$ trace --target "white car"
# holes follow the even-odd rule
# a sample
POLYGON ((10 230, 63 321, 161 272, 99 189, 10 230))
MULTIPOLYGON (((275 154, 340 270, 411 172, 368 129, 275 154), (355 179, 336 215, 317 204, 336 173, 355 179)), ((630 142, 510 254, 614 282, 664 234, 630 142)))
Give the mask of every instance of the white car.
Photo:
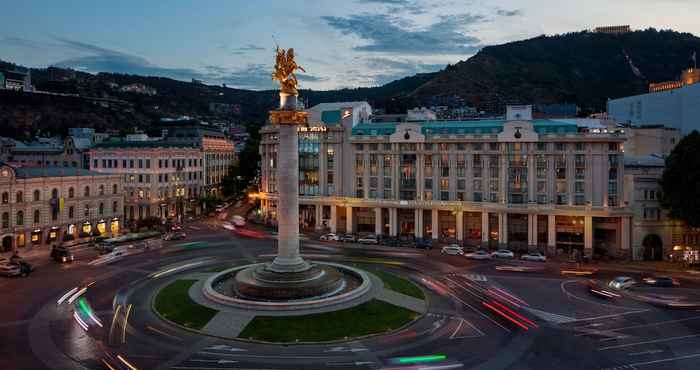
POLYGON ((358 239, 358 243, 363 244, 378 244, 378 240, 375 234, 370 234, 368 235, 367 235, 358 239))
POLYGON ((226 221, 222 223, 222 227, 227 230, 234 231, 237 229, 229 222, 226 221))
POLYGON ((329 234, 325 234, 320 237, 320 240, 325 241, 338 241, 340 240, 340 236, 338 234, 332 233, 327 233, 329 234))
POLYGON ((501 249, 502 250, 498 250, 492 253, 492 257, 499 258, 514 258, 514 254, 513 252, 509 250, 501 249))
POLYGON ((17 264, 12 264, 7 263, 3 264, 0 264, 0 275, 8 277, 18 276, 21 274, 21 270, 19 265, 17 264))
POLYGON ((546 256, 545 256, 538 252, 531 252, 521 256, 521 259, 527 261, 546 262, 546 256))
POLYGON ((237 227, 243 227, 247 224, 246 223, 245 219, 242 216, 236 215, 232 217, 233 224, 237 227))
POLYGON ((617 277, 612 280, 607 284, 611 288, 620 290, 627 289, 637 284, 637 283, 633 278, 629 277, 623 277, 617 277))
POLYGON ((454 244, 452 244, 442 248, 441 251, 442 254, 455 255, 463 255, 464 253, 463 248, 458 245, 454 244))
POLYGON ((469 259, 480 260, 489 260, 493 257, 490 254, 483 250, 478 250, 478 251, 470 253, 466 253, 464 256, 469 259))

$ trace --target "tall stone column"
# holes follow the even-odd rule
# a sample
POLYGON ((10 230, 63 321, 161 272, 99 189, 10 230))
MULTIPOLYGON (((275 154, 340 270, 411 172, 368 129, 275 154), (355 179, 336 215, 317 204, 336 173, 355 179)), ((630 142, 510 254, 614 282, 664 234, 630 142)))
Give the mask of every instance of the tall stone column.
POLYGON ((382 209, 381 207, 377 207, 374 209, 375 213, 375 235, 379 236, 383 234, 382 209))
POLYGON ((556 219, 555 215, 548 215, 547 226, 548 227, 547 232, 547 253, 554 255, 556 252, 556 219))
POLYGON ((456 221, 456 234, 457 240, 461 242, 464 238, 463 233, 464 235, 464 225, 463 218, 464 212, 460 210, 456 212, 456 217, 455 215, 456 221))
POLYGON ((630 217, 622 217, 621 220, 620 254, 618 257, 629 259, 631 259, 631 246, 630 242, 631 238, 631 226, 630 217))
POLYGON ((309 265, 300 257, 299 248, 299 207, 298 184, 298 141, 297 126, 289 124, 279 124, 279 137, 277 178, 279 199, 277 211, 278 217, 278 253, 270 267, 274 271, 282 272, 289 271, 297 271, 308 269, 309 265))
POLYGON ((588 257, 592 257, 593 253, 593 233, 592 216, 584 216, 584 256, 588 257))
POLYGON ((432 209, 431 217, 431 221, 432 239, 435 240, 439 238, 439 229, 438 231, 439 225, 438 219, 439 217, 439 211, 436 209, 432 209))
POLYGON ((337 233, 337 206, 333 204, 333 205, 329 206, 331 207, 330 218, 330 228, 332 233, 337 233))
POLYGON ((416 238, 422 238, 423 236, 423 210, 421 209, 416 209, 415 208, 414 213, 415 232, 414 234, 416 238))
POLYGON ((390 236, 398 236, 398 214, 397 216, 398 211, 397 208, 389 208, 389 213, 390 229, 389 227, 390 236))
POLYGON ((353 209, 351 206, 347 206, 346 209, 346 233, 350 233, 350 234, 354 233, 354 224, 353 213, 353 209))
POLYGON ((488 247, 489 237, 489 213, 484 211, 482 212, 481 213, 481 240, 482 248, 484 248, 488 247))

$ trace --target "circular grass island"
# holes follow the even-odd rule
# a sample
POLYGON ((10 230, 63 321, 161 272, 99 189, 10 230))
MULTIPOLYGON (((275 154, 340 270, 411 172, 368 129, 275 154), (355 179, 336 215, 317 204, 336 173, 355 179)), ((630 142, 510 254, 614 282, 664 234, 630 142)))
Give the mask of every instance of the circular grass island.
MULTIPOLYGON (((375 297, 354 306, 326 312, 280 316, 276 315, 266 315, 264 311, 253 317, 238 334, 230 338, 283 344, 296 343, 311 343, 347 340, 372 335, 388 333, 405 327, 422 316, 422 313, 381 300, 375 297)), ((191 331, 207 334, 203 329, 220 311, 194 301, 190 295, 190 290, 197 280, 175 280, 162 288, 155 297, 152 307, 161 318, 191 331)), ((371 269, 369 271, 383 283, 383 288, 413 300, 425 301, 425 294, 421 288, 407 279, 383 270, 371 269)))

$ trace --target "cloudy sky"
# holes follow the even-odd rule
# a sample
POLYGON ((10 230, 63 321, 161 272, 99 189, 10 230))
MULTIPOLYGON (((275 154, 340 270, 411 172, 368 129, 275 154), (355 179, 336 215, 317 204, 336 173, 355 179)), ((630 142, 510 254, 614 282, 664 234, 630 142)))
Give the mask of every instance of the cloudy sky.
POLYGON ((295 47, 298 62, 309 72, 300 76, 302 87, 318 89, 379 85, 412 74, 439 70, 447 64, 466 59, 484 46, 546 34, 554 34, 592 28, 599 25, 631 24, 636 30, 651 27, 689 32, 700 36, 700 24, 697 20, 697 0, 432 0, 200 0, 196 1, 160 0, 79 1, 75 0, 20 0, 0 10, 0 59, 35 67, 52 65, 67 66, 90 72, 104 71, 164 76, 184 80, 195 78, 211 83, 253 89, 274 88, 270 78, 275 40, 283 47, 295 47))

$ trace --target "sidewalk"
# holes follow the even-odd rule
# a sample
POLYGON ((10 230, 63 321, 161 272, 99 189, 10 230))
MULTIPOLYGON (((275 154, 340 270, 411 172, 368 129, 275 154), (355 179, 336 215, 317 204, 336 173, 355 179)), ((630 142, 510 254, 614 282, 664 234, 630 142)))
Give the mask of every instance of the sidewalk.
POLYGON ((700 280, 700 271, 689 267, 685 267, 677 263, 666 261, 620 261, 616 262, 602 262, 581 264, 582 267, 593 268, 600 270, 613 271, 620 271, 636 273, 645 273, 661 275, 669 275, 669 276, 696 280, 700 280))

